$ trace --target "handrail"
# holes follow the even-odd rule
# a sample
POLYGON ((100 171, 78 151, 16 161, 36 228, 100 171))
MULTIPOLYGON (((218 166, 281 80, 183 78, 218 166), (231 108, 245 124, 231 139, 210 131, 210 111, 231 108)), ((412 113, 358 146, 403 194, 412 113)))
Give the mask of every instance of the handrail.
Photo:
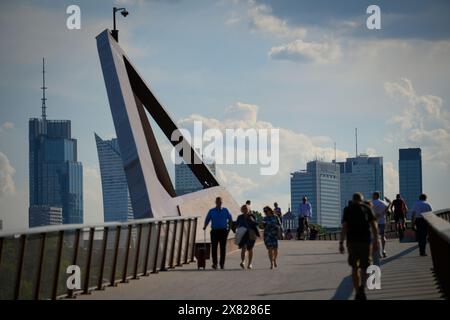
POLYGON ((424 213, 423 216, 427 223, 428 227, 428 234, 434 271, 444 292, 449 299, 450 297, 450 224, 449 220, 450 216, 450 208, 433 212, 424 213))
POLYGON ((82 293, 86 294, 95 289, 101 290, 106 286, 114 286, 119 282, 126 283, 130 279, 134 279, 194 261, 194 252, 198 217, 189 217, 178 216, 159 219, 145 219, 89 225, 61 225, 6 232, 0 233, 0 299, 55 299, 63 297, 70 297, 82 293), (71 275, 78 276, 80 286, 73 288, 66 284, 71 275), (75 266, 73 270, 68 266, 75 266))
POLYGON ((37 234, 54 232, 70 230, 80 229, 85 230, 92 228, 96 228, 97 230, 101 230, 105 227, 112 227, 134 225, 138 224, 142 224, 154 222, 193 219, 199 218, 199 216, 192 216, 188 217, 180 216, 167 216, 169 217, 157 218, 150 218, 131 220, 127 221, 107 222, 95 224, 72 224, 54 225, 38 227, 35 227, 27 229, 20 229, 8 231, 0 231, 0 238, 13 237, 18 237, 24 234, 30 235, 31 234, 37 234))

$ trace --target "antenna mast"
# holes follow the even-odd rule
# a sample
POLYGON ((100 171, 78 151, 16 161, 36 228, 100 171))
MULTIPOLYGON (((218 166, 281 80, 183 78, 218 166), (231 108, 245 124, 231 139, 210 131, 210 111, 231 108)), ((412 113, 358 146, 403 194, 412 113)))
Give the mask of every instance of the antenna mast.
POLYGON ((41 97, 42 105, 42 119, 45 120, 46 120, 46 100, 45 91, 47 88, 45 85, 45 58, 43 58, 42 63, 42 85, 41 90, 42 88, 42 99, 41 97))
POLYGON ((358 157, 358 130, 359 129, 355 128, 355 134, 356 150, 356 157, 358 157))

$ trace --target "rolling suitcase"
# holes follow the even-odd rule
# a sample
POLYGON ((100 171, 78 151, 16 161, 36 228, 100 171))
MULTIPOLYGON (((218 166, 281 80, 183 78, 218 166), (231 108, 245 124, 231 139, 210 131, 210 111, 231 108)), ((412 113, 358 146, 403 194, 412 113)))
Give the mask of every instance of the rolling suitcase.
POLYGON ((206 260, 210 258, 209 257, 210 245, 206 243, 206 232, 205 234, 203 243, 197 243, 196 245, 195 252, 195 256, 197 261, 197 265, 198 269, 202 268, 204 270, 206 267, 206 260))

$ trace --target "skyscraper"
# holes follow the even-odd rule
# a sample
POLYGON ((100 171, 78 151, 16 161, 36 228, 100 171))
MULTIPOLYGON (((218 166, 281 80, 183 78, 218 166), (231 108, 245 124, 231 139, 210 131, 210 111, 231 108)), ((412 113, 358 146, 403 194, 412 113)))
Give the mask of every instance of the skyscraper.
POLYGON ((337 163, 340 165, 341 181, 341 211, 347 205, 348 201, 352 199, 352 195, 356 192, 362 193, 365 199, 371 199, 374 191, 380 192, 381 199, 384 199, 383 157, 370 157, 367 155, 362 154, 353 158, 347 158, 345 162, 337 163))
MULTIPOLYGON (((197 191, 203 189, 203 186, 192 172, 188 165, 183 162, 179 164, 175 164, 175 187, 177 196, 197 191)), ((212 173, 215 174, 216 170, 215 162, 207 161, 206 164, 212 173)))
POLYGON ((71 137, 71 120, 48 120, 46 116, 45 79, 45 71, 43 67, 43 80, 42 117, 29 119, 29 227, 46 225, 51 221, 56 224, 55 214, 60 207, 62 214, 62 224, 83 223, 83 184, 82 164, 77 161, 77 140, 71 137))
POLYGON ((341 223, 340 200, 340 177, 339 166, 334 163, 323 162, 315 160, 307 163, 306 171, 298 171, 291 173, 291 196, 292 212, 297 213, 303 197, 307 196, 312 206, 313 211, 312 222, 327 228, 335 228, 339 227, 341 223))
POLYGON ((409 148, 407 149, 399 149, 399 183, 400 193, 407 204, 408 208, 412 208, 415 201, 418 200, 419 196, 422 192, 422 165, 421 148, 409 148))
POLYGON ((96 134, 95 136, 100 166, 103 198, 104 220, 106 222, 117 221, 127 221, 134 218, 133 211, 126 177, 120 152, 119 144, 117 139, 103 140, 96 134))

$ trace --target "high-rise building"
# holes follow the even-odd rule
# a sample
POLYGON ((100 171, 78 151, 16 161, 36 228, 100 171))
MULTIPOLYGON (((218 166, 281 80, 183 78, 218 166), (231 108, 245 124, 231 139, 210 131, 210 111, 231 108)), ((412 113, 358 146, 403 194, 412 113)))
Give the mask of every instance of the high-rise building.
POLYGON ((30 227, 39 226, 36 221, 57 221, 51 217, 43 218, 43 214, 53 214, 58 207, 62 212, 62 224, 83 224, 83 181, 82 164, 77 161, 77 140, 71 137, 71 120, 48 120, 46 116, 45 80, 43 84, 42 113, 41 119, 33 118, 29 120, 29 223, 30 227), (32 215, 39 213, 40 219, 35 219, 32 215), (37 212, 35 206, 42 206, 41 210, 37 212), (49 206, 52 210, 46 210, 49 206))
MULTIPOLYGON (((204 189, 202 185, 187 164, 183 162, 179 164, 175 164, 175 187, 177 196, 181 195, 204 189)), ((204 161, 212 173, 215 175, 216 169, 215 162, 211 161, 204 161)))
POLYGON ((347 158, 345 162, 337 163, 340 165, 341 181, 341 211, 348 203, 348 201, 352 199, 352 195, 357 192, 362 193, 365 199, 372 199, 372 195, 375 191, 379 192, 382 199, 384 198, 383 160, 383 157, 371 157, 362 154, 353 158, 347 158))
POLYGON ((117 139, 105 140, 101 139, 96 133, 95 136, 100 166, 103 198, 104 222, 120 221, 127 221, 133 219, 133 211, 126 177, 120 152, 119 144, 117 139))
POLYGON ((409 148, 407 149, 399 149, 399 183, 400 193, 409 208, 412 208, 414 202, 418 200, 419 196, 422 192, 422 163, 421 148, 409 148))
POLYGON ((43 205, 37 205, 35 206, 30 206, 29 211, 29 227, 35 227, 51 225, 58 225, 62 224, 63 220, 62 213, 62 207, 54 207, 43 205))
POLYGON ((334 163, 324 162, 315 160, 307 163, 307 167, 305 171, 298 171, 291 173, 291 197, 292 211, 297 214, 303 197, 307 196, 313 210, 312 222, 327 228, 335 228, 339 227, 341 223, 340 198, 340 175, 339 166, 334 163))

